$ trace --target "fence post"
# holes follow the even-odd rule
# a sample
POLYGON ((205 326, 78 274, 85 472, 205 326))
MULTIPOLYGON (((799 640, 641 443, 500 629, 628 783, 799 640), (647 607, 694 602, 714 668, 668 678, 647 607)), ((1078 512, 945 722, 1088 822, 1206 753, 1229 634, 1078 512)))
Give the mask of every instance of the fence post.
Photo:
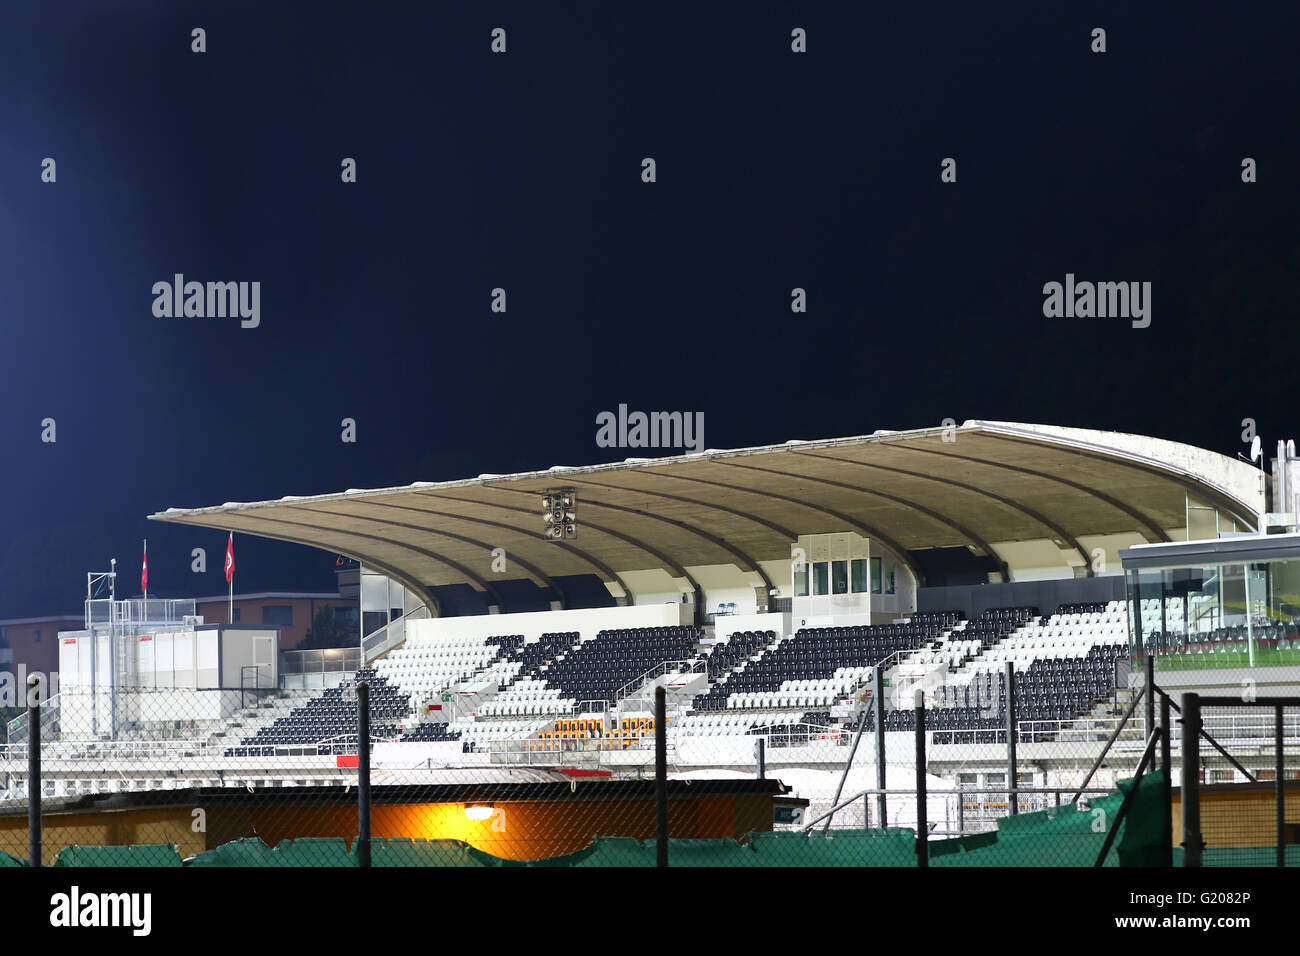
POLYGON ((886 829, 888 825, 887 805, 884 712, 883 679, 880 667, 876 665, 873 669, 873 695, 872 706, 875 725, 876 763, 876 771, 878 794, 877 800, 878 806, 879 825, 881 829, 886 829))
POLYGON ((1286 854, 1284 768, 1284 707, 1278 703, 1275 707, 1275 772, 1277 867, 1284 867, 1286 854))
POLYGON ((34 675, 28 681, 29 742, 28 747, 28 788, 29 866, 35 868, 42 867, 42 803, 41 758, 41 730, 39 690, 39 677, 34 675))
POLYGON ((1018 814, 1017 770, 1016 711, 1016 698, 1014 665, 1012 661, 1007 661, 1005 666, 1007 750, 1008 803, 1010 816, 1018 814))
POLYGON ((916 762, 917 818, 917 867, 928 867, 928 828, 926 792, 926 776, 925 761, 926 757, 925 736, 925 708, 923 691, 917 690, 915 710, 916 720, 915 740, 916 762))
POLYGON ((1200 867, 1202 846, 1199 799, 1199 766, 1200 704, 1199 695, 1192 693, 1183 693, 1181 697, 1182 725, 1182 760, 1181 793, 1184 867, 1200 867))
POLYGON ((1155 697, 1154 662, 1154 656, 1149 652, 1145 655, 1144 668, 1144 678, 1146 690, 1145 713, 1145 723, 1142 733, 1144 739, 1149 738, 1155 723, 1156 704, 1155 697))
POLYGON ((363 681, 357 685, 358 713, 358 835, 357 843, 358 855, 358 866, 367 868, 371 867, 371 810, 370 767, 369 702, 368 683, 363 681))
POLYGON ((760 781, 766 779, 765 764, 765 748, 766 738, 759 736, 756 741, 757 759, 757 776, 760 781))
POLYGON ((657 845, 657 866, 663 868, 668 867, 669 845, 666 755, 666 692, 662 685, 655 689, 655 789, 657 845))
POLYGON ((1163 692, 1160 696, 1161 758, 1160 763, 1165 776, 1166 788, 1163 817, 1165 838, 1162 843, 1166 853, 1163 865, 1173 866, 1172 849, 1173 845, 1172 822, 1172 768, 1171 745, 1172 735, 1171 712, 1171 701, 1163 692))

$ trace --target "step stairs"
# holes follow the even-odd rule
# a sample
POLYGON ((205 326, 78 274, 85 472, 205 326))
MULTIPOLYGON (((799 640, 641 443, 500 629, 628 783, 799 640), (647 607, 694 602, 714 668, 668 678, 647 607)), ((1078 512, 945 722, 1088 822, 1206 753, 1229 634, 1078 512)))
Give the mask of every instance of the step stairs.
POLYGON ((274 723, 278 719, 305 705, 321 692, 317 690, 281 690, 263 696, 257 703, 236 711, 222 726, 220 730, 209 737, 206 742, 209 747, 220 748, 239 746, 244 739, 255 736, 259 730, 274 723))

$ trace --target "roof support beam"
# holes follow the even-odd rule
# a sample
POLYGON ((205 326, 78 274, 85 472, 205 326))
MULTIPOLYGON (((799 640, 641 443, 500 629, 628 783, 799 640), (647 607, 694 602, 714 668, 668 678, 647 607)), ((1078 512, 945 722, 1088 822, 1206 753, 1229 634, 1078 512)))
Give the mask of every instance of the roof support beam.
MULTIPOLYGON (((1035 510, 1006 497, 971 484, 922 472, 865 462, 834 456, 800 451, 798 454, 852 466, 886 471, 911 477, 929 480, 960 488, 966 491, 997 501, 1007 507, 1029 517, 1049 530, 1054 538, 1064 539, 1081 557, 1088 577, 1094 576, 1091 556, 1078 540, 1071 533, 1048 517, 1035 510)), ((1004 581, 1010 580, 1005 565, 999 558, 999 563, 1004 581)), ((989 546, 988 551, 996 557, 996 552, 989 546)))
MULTIPOLYGON (((912 575, 918 586, 924 586, 924 576, 921 570, 911 559, 906 549, 877 529, 861 522, 842 512, 811 503, 802 499, 777 493, 749 488, 713 480, 647 471, 643 473, 659 477, 710 485, 732 491, 753 494, 799 506, 833 518, 856 530, 866 537, 879 541, 891 550, 912 575)), ((776 474, 782 473, 747 465, 741 465, 731 461, 713 460, 714 464, 776 474)), ((797 533, 788 532, 791 543, 798 539, 797 533)), ((800 480, 819 480, 800 475, 800 480)), ((857 489, 853 486, 843 485, 843 487, 857 489)), ((823 481, 828 484, 838 484, 834 482, 823 481)))
MULTIPOLYGON (((443 518, 459 520, 464 522, 498 529, 509 534, 531 538, 550 546, 561 544, 569 551, 592 567, 605 583, 616 583, 628 596, 632 593, 630 588, 620 575, 607 565, 587 552, 567 542, 555 542, 545 538, 540 532, 530 532, 517 526, 481 518, 473 518, 466 515, 407 505, 392 504, 387 502, 374 501, 366 503, 374 506, 407 511, 443 518)), ((412 492, 428 497, 440 497, 426 492, 412 492)), ((532 567, 521 562, 525 567, 532 567)), ((449 499, 459 501, 466 499, 449 499)))
MULTIPOLYGON (((596 501, 588 498, 583 502, 586 507, 597 507, 620 511, 668 523, 708 540, 737 558, 743 569, 757 574, 770 595, 774 587, 773 583, 757 562, 732 544, 701 529, 684 522, 625 506, 596 501)), ((613 487, 600 483, 566 477, 563 484, 570 485, 602 488, 606 490, 627 491, 700 505, 748 519, 762 525, 792 541, 795 537, 791 531, 766 520, 721 506, 651 491, 613 487)))
MULTIPOLYGON (((1112 464, 1118 464, 1131 469, 1172 481, 1183 489, 1224 509, 1243 525, 1254 528, 1258 521, 1258 516, 1247 511, 1239 511, 1241 503, 1228 496, 1217 493, 1203 483, 1197 483, 1184 478, 1172 471, 1167 471, 1138 462, 1087 450, 1074 445, 1064 445, 1070 452, 1112 464)), ((1170 540, 1160 527, 1135 510, 1091 487, 1069 481, 1049 474, 1000 463, 985 462, 1013 470, 1018 470, 1040 477, 1050 478, 1075 487, 1123 510, 1151 530, 1157 542, 1166 542, 1170 540)), ((982 436, 1008 442, 1027 444, 1025 440, 985 429, 981 432, 982 436)))
MULTIPOLYGON (((702 587, 687 570, 668 555, 638 539, 614 529, 583 519, 583 527, 608 535, 624 542, 645 553, 671 571, 679 578, 686 580, 696 596, 698 609, 702 593, 702 587)), ((515 513, 530 515, 540 522, 542 517, 540 509, 523 508, 475 499, 466 499, 440 493, 420 491, 415 493, 425 496, 444 500, 495 508, 515 513)), ((483 485, 493 490, 536 497, 536 493, 490 485, 483 485)), ((571 546, 564 542, 553 542, 557 546, 571 546)), ((631 590, 624 585, 625 590, 631 595, 631 590)))
MULTIPOLYGON (((488 543, 444 530, 435 530, 419 525, 378 518, 351 511, 344 512, 332 511, 323 512, 309 507, 295 506, 289 510, 299 510, 317 514, 337 515, 351 520, 355 520, 412 530, 418 533, 445 537, 482 548, 486 555, 491 556, 492 546, 488 543)), ((550 577, 533 565, 517 555, 512 555, 511 559, 531 575, 533 581, 556 595, 563 606, 564 596, 561 590, 550 577)), ((376 502, 365 502, 369 506, 383 506, 376 502)))
MULTIPOLYGON (((379 542, 385 545, 413 552, 454 570, 488 594, 491 599, 490 604, 500 611, 505 609, 504 602, 494 586, 463 565, 423 548, 379 536, 353 531, 339 529, 330 533, 338 536, 362 538, 379 542)), ((243 512, 239 515, 241 519, 302 528, 315 529, 318 525, 281 518, 268 518, 243 512)), ((356 554, 355 549, 341 547, 336 550, 351 554, 356 554)), ((287 536, 280 534, 270 535, 266 537, 275 537, 288 540, 287 536)))
POLYGON ((426 585, 372 556, 347 547, 337 548, 332 546, 327 549, 319 541, 277 532, 273 535, 243 528, 228 528, 229 531, 239 530, 244 534, 275 540, 301 544, 318 550, 327 550, 345 554, 358 561, 364 566, 381 572, 401 584, 420 598, 435 616, 441 616, 442 612, 441 604, 426 585))

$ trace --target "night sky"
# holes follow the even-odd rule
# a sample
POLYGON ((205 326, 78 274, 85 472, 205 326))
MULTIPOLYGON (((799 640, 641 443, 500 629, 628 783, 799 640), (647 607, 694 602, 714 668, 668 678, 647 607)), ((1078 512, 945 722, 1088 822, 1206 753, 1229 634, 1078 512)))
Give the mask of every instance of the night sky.
MULTIPOLYGON (((616 460, 648 452, 596 447, 595 415, 615 409, 704 411, 706 446, 726 448, 991 418, 1145 433, 1236 454, 1245 417, 1255 418, 1266 444, 1300 435, 1294 414, 1295 278, 1300 268, 1300 162, 1294 4, 714 4, 544 3, 94 3, 13 4, 0 19, 0 482, 0 618, 78 611, 85 577, 114 557, 134 593, 141 539, 149 537, 151 591, 167 597, 222 593, 224 534, 145 521, 153 511, 616 460), (1136 330, 1124 319, 1044 318, 1042 285, 1070 273, 1087 280, 1152 282, 1152 326, 1136 330), (196 281, 260 281, 262 320, 154 317, 152 285, 180 273, 196 281), (208 573, 190 573, 190 548, 207 548, 208 573), (357 159, 357 183, 340 182, 342 158, 357 159), (942 158, 957 159, 957 183, 940 182, 942 158), (792 288, 807 289, 807 313, 791 313, 792 288), (506 29, 507 53, 490 52, 492 28, 506 29), (1257 160, 1258 182, 1242 183, 1242 158, 1257 160), (339 440, 344 417, 357 420, 357 443, 339 440), (207 53, 191 52, 193 27, 206 29, 207 53), (807 53, 791 52, 793 28, 807 30, 807 53), (1093 28, 1106 29, 1106 53, 1091 53, 1093 28), (57 161, 57 182, 41 182, 43 158, 57 161), (643 158, 656 159, 657 182, 642 182, 643 158), (496 287, 508 294, 504 315, 489 308, 496 287), (44 418, 55 419, 57 442, 41 442, 44 418)), ((334 555, 239 536, 237 590, 332 590, 334 555)))

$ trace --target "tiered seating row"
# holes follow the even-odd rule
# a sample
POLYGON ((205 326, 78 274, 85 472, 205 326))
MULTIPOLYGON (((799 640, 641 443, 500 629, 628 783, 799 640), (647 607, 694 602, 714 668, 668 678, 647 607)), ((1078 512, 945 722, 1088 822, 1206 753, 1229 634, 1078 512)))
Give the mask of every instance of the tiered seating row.
POLYGON ((802 629, 790 638, 777 644, 760 657, 695 699, 695 710, 723 710, 737 707, 824 706, 838 693, 850 688, 854 680, 862 678, 876 663, 897 652, 915 648, 940 636, 944 629, 939 623, 917 623, 802 629), (748 694, 731 703, 729 699, 738 694, 748 694), (805 681, 817 682, 812 685, 797 684, 805 681), (810 686, 816 690, 791 689, 810 686))
POLYGON ((410 696, 370 668, 363 668, 351 679, 326 690, 319 696, 242 741, 240 746, 226 749, 225 756, 259 756, 273 753, 275 747, 313 745, 359 733, 355 686, 364 680, 370 686, 370 732, 372 737, 386 738, 398 736, 398 723, 409 715, 411 710, 410 696))

